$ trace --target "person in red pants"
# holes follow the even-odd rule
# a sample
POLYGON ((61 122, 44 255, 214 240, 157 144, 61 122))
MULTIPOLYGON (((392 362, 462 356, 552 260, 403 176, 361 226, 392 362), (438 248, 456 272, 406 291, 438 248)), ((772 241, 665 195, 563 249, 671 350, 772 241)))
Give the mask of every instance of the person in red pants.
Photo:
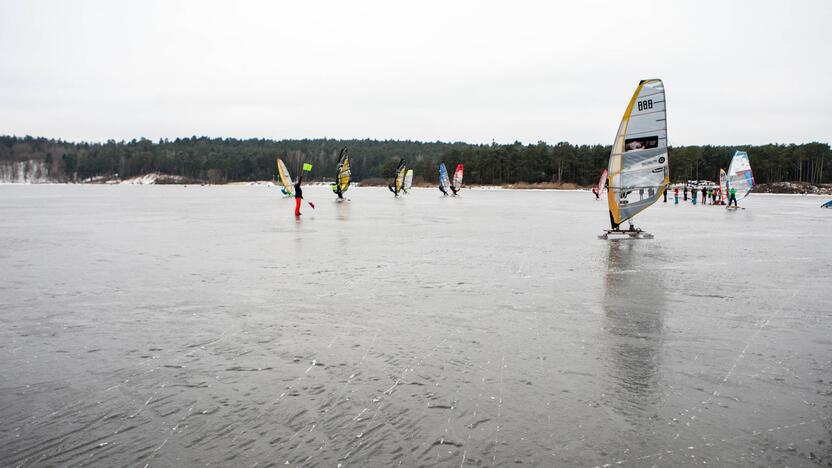
POLYGON ((301 215, 300 211, 300 207, 303 199, 302 192, 301 184, 302 180, 302 174, 301 174, 294 185, 295 195, 295 216, 299 216, 301 215))

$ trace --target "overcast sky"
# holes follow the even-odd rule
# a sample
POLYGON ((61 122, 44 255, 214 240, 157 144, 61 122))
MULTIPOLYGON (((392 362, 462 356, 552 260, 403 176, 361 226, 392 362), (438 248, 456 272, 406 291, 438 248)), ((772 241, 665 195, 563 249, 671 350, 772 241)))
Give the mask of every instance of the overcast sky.
POLYGON ((263 1, 1 1, 0 12, 0 134, 29 135, 92 141, 146 137, 153 139, 201 135, 216 137, 312 138, 317 137, 461 141, 611 143, 626 104, 640 78, 663 78, 667 92, 669 139, 671 145, 830 141, 832 110, 832 1, 594 1, 548 2, 414 1, 263 1))

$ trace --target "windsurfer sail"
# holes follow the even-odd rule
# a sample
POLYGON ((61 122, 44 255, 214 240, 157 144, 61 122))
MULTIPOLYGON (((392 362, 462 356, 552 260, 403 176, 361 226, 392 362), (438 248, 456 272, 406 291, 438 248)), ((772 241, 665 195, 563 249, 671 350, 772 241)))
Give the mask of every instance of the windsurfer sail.
POLYGON ((748 156, 746 152, 740 151, 736 151, 729 166, 727 174, 727 185, 728 189, 735 189, 739 199, 745 198, 749 194, 755 183, 748 156))
POLYGON ((450 187, 450 184, 447 170, 444 163, 440 163, 439 172, 439 188, 445 197, 448 195, 448 191, 450 187))
POLYGON ((662 81, 658 79, 641 80, 625 111, 613 144, 608 167, 609 180, 608 197, 609 214, 612 230, 618 230, 621 223, 629 220, 658 200, 669 184, 665 93, 662 81))
POLYGON ((451 187, 451 182, 448 178, 448 171, 445 167, 445 163, 439 163, 439 191, 441 191, 444 196, 448 197, 448 191, 451 187))
POLYGON ((404 181, 406 169, 406 163, 404 159, 401 159, 396 170, 395 177, 394 179, 388 187, 391 192, 392 191, 397 198, 399 193, 402 189, 404 181))
POLYGON ((606 186, 608 175, 608 170, 604 169, 601 174, 597 186, 592 189, 592 192, 596 195, 596 200, 600 198, 600 195, 606 186))
POLYGON ((349 160, 347 149, 345 146, 340 152, 339 161, 337 169, 335 183, 331 184, 331 188, 338 197, 339 200, 344 200, 343 193, 347 191, 350 185, 350 180, 351 176, 349 160))
POLYGON ((407 169, 404 180, 402 188, 403 193, 409 193, 410 190, 412 186, 413 174, 413 170, 411 169, 407 169))
POLYGON ((453 183, 450 187, 454 195, 457 195, 459 191, 462 187, 464 168, 462 163, 459 163, 455 171, 453 179, 453 183))
POLYGON ((719 196, 719 203, 724 205, 728 194, 727 177, 726 173, 724 169, 720 169, 719 178, 719 192, 718 190, 719 196))
POLYGON ((277 158, 278 177, 282 185, 281 192, 289 197, 293 197, 293 183, 288 170, 282 160, 277 158))

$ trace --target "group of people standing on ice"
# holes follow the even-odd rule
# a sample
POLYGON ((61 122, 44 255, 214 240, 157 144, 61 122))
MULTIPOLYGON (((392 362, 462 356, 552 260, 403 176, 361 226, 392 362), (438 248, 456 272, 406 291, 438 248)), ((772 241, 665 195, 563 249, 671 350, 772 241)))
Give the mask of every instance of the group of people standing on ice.
MULTIPOLYGON (((688 202, 688 193, 690 192, 692 205, 696 205, 698 201, 698 196, 701 192, 701 205, 707 205, 709 199, 711 205, 727 205, 723 197, 721 187, 710 187, 704 186, 699 189, 695 187, 690 187, 686 184, 682 188, 683 201, 688 202)), ((737 207, 736 188, 729 188, 727 206, 733 205, 737 207)), ((679 198, 680 188, 677 186, 673 188, 674 194, 674 204, 679 204, 679 198)))

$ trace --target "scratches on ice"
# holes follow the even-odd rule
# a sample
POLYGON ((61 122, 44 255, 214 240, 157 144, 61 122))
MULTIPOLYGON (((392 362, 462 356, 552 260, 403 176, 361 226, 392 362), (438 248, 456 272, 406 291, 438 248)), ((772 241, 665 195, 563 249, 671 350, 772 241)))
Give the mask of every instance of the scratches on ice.
MULTIPOLYGON (((384 404, 390 402, 396 393, 395 391, 401 383, 407 381, 407 375, 414 373, 423 365, 424 361, 434 355, 436 351, 447 342, 447 338, 443 338, 425 354, 421 356, 413 356, 412 362, 402 368, 400 375, 389 388, 382 387, 372 393, 371 403, 376 407, 369 418, 361 417, 370 411, 371 407, 364 407, 359 414, 351 420, 352 426, 347 432, 356 432, 355 436, 348 442, 344 454, 337 459, 344 463, 364 446, 368 446, 371 442, 365 440, 367 435, 383 427, 389 428, 391 434, 397 435, 400 444, 408 448, 408 453, 415 453, 414 448, 409 446, 408 438, 399 432, 398 428, 385 415, 383 410, 384 404), (357 424, 363 424, 366 429, 357 431, 357 424)), ((367 356, 368 350, 359 363, 359 367, 367 356)), ((415 459, 410 462, 415 464, 415 459)), ((375 343, 375 336, 372 343, 375 343)))
POLYGON ((717 442, 713 442, 703 443, 700 447, 692 446, 677 449, 667 450, 629 459, 624 459, 596 466, 595 468, 606 468, 615 465, 633 464, 640 467, 642 461, 659 458, 669 455, 680 454, 688 452, 692 452, 701 449, 708 449, 746 438, 759 436, 768 433, 787 430, 814 423, 821 422, 820 418, 808 421, 758 430, 752 430, 750 434, 745 434, 726 439, 722 439, 717 442))
MULTIPOLYGON (((697 420, 696 415, 689 415, 694 412, 699 413, 721 395, 721 391, 735 373, 750 348, 755 342, 764 329, 781 314, 787 304, 791 303, 800 292, 797 288, 794 288, 791 296, 787 296, 769 315, 758 324, 746 341, 733 360, 729 369, 716 387, 704 401, 694 407, 681 411, 681 415, 688 416, 692 422, 697 420)), ((756 437, 763 434, 794 428, 819 421, 814 419, 809 421, 803 421, 798 423, 767 428, 760 430, 752 430, 750 434, 744 434, 729 438, 724 438, 716 442, 705 442, 699 448, 707 449, 716 446, 751 437, 756 437)), ((625 459, 597 466, 596 468, 606 468, 613 465, 632 464, 638 464, 643 461, 670 455, 698 450, 696 446, 689 446, 684 448, 668 450, 630 459, 625 459)), ((676 433, 672 440, 678 440, 682 433, 676 433)))
POLYGON ((711 393, 707 399, 703 401, 698 405, 690 409, 683 410, 681 414, 685 415, 694 411, 699 412, 706 406, 713 402, 719 396, 722 389, 735 372, 739 364, 744 358, 748 350, 760 334, 783 310, 786 304, 794 300, 799 291, 795 289, 790 297, 786 297, 776 309, 756 327, 754 331, 746 341, 743 347, 735 357, 730 368, 717 386, 711 393))
POLYGON ((502 414, 503 395, 504 383, 504 370, 506 366, 505 361, 505 356, 503 353, 501 360, 499 374, 499 387, 497 411, 496 428, 494 444, 494 450, 492 456, 492 466, 497 464, 496 463, 497 448, 499 444, 499 440, 501 425, 500 421, 502 414))

